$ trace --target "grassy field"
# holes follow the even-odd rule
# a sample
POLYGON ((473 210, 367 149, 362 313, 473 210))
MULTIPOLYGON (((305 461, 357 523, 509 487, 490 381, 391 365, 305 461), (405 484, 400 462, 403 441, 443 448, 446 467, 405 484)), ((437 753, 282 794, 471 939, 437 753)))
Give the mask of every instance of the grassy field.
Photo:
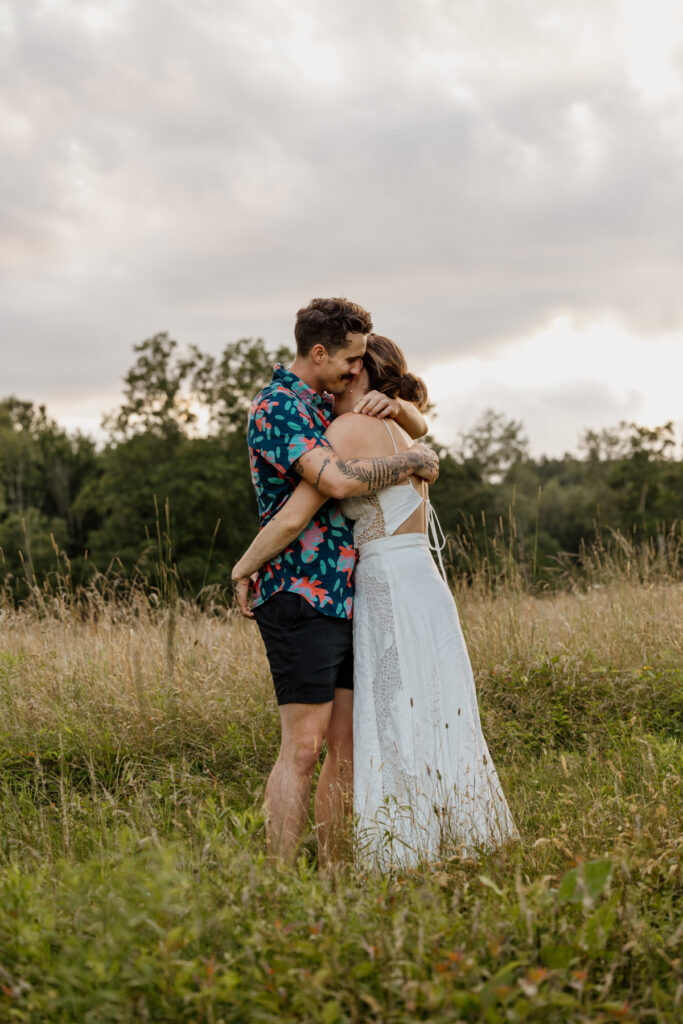
POLYGON ((453 855, 401 877, 369 877, 348 865, 332 876, 318 873, 312 834, 293 873, 266 863, 260 801, 278 743, 277 713, 256 627, 220 610, 156 610, 138 594, 75 614, 59 599, 39 608, 0 612, 0 1021, 189 1021, 456 1022, 675 1021, 683 1019, 683 746, 683 587, 679 582, 639 584, 624 577, 586 590, 534 597, 512 588, 495 598, 475 588, 458 596, 488 742, 522 834, 522 843, 472 861, 453 855))

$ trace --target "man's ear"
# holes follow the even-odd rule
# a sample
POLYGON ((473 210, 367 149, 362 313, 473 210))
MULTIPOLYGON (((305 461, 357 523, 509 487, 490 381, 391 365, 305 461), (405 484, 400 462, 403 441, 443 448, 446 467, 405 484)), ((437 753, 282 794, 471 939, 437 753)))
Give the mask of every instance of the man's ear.
POLYGON ((317 365, 321 365, 325 362, 329 355, 327 349, 321 344, 319 343, 312 346, 309 355, 317 365))

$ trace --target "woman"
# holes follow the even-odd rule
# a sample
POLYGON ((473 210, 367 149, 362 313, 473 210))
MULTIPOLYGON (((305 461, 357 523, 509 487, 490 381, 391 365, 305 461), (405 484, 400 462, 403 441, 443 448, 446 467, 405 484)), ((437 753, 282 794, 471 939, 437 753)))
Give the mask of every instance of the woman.
MULTIPOLYGON (((365 497, 345 498, 341 508, 354 522, 354 539, 359 555, 355 576, 354 623, 354 804, 360 858, 383 868, 412 866, 421 860, 437 858, 454 845, 469 851, 500 842, 517 834, 481 729, 473 677, 455 605, 441 562, 441 546, 434 537, 436 522, 424 482, 415 478, 365 497), (441 576, 430 553, 430 547, 438 553, 441 576)), ((327 436, 341 458, 376 458, 407 450, 413 442, 394 421, 358 415, 372 389, 391 399, 401 396, 423 409, 428 399, 424 383, 408 372, 403 352, 390 339, 370 334, 363 369, 352 388, 338 399, 327 436)), ((233 570, 233 578, 248 576, 296 538, 326 499, 310 485, 302 481, 284 508, 268 523, 233 570)))

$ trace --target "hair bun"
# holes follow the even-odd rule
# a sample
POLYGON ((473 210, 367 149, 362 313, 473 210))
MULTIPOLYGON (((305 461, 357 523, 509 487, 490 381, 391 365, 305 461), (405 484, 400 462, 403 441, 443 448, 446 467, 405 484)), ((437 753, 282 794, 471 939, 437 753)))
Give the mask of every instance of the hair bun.
POLYGON ((402 376, 399 387, 399 396, 405 400, 409 401, 417 405, 419 409, 423 409, 426 405, 428 401, 428 393, 426 385, 422 379, 408 372, 402 376))

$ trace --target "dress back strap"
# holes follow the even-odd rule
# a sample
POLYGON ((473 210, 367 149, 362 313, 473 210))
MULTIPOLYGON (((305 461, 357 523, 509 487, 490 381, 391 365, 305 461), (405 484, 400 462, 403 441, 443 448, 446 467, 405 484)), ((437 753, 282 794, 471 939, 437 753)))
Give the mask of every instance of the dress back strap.
POLYGON ((381 422, 383 423, 389 434, 393 444, 395 454, 398 454, 398 450, 395 438, 393 432, 390 427, 386 419, 383 419, 381 422))

